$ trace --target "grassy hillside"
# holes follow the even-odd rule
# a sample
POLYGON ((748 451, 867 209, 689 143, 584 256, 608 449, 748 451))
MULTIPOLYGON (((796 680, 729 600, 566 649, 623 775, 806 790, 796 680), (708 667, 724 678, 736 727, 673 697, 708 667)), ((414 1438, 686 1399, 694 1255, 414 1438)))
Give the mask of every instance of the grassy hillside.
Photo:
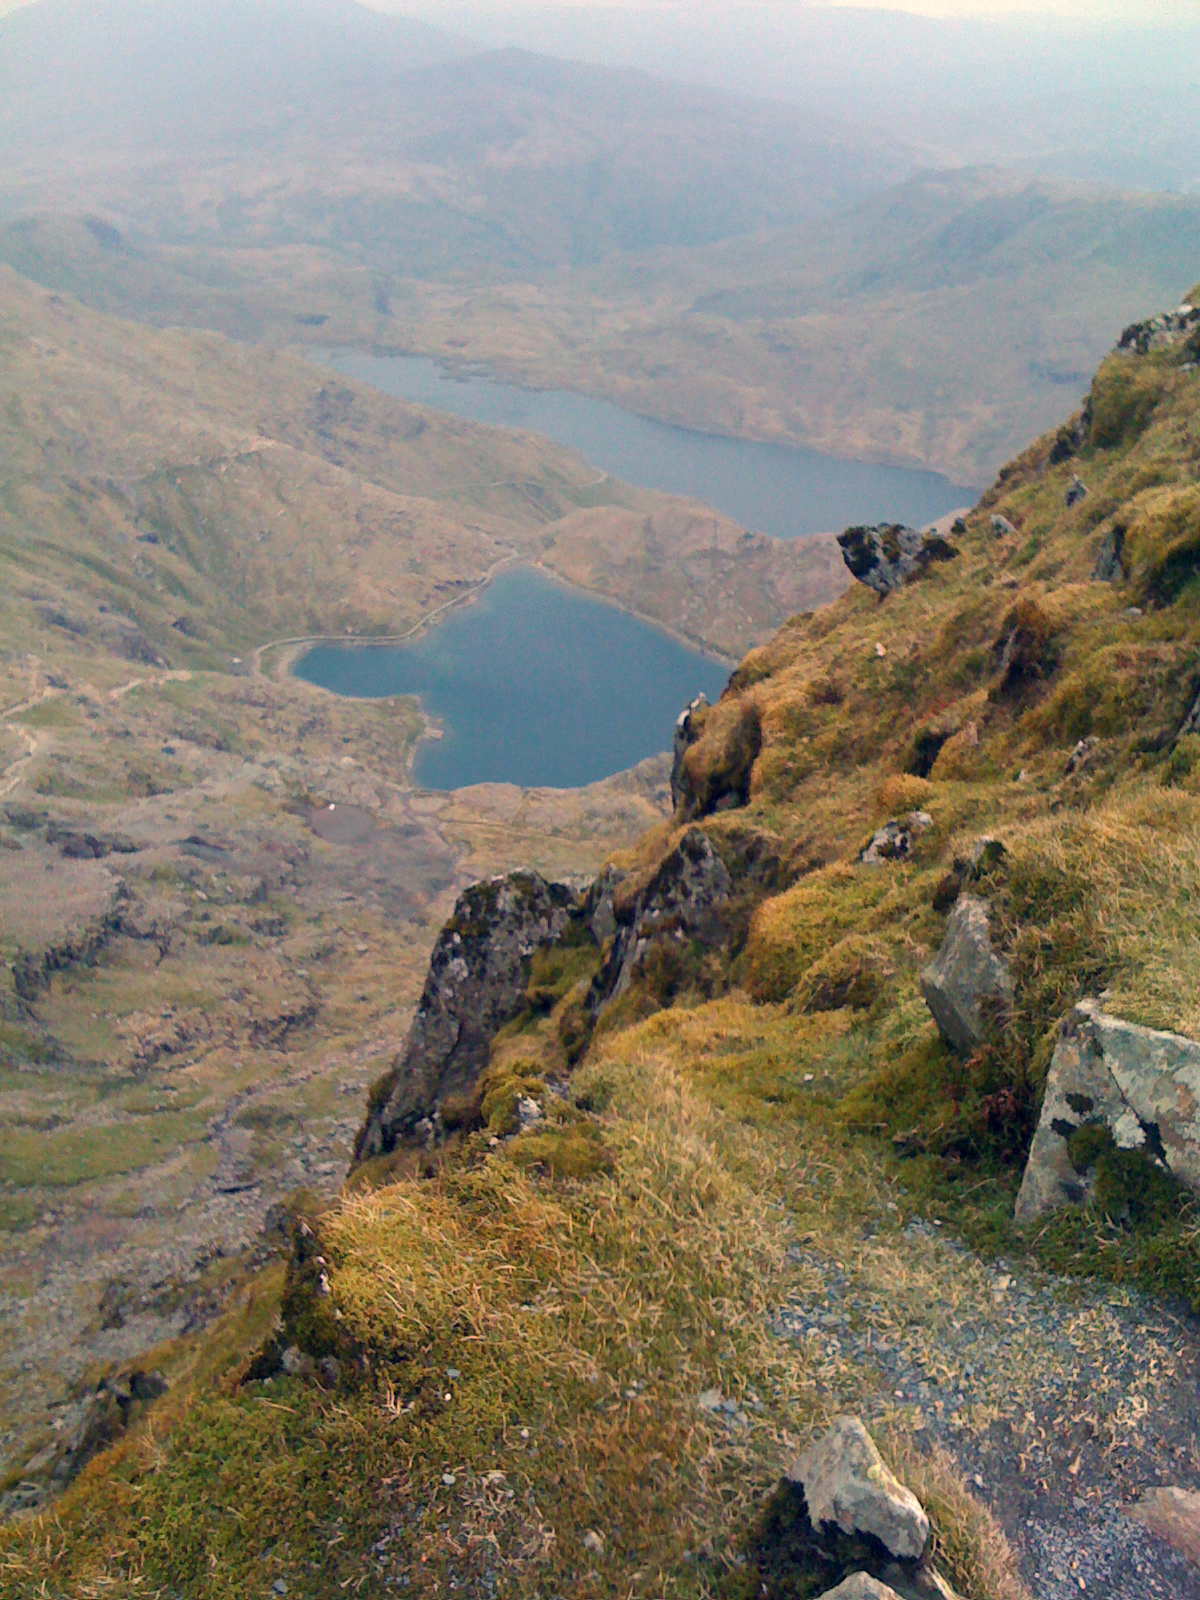
POLYGON ((802 596, 812 603, 835 593, 842 582, 827 544, 760 540, 745 553, 743 605, 735 617, 696 614, 706 575, 691 572, 688 557, 715 544, 735 551, 741 530, 706 509, 679 499, 630 488, 600 474, 575 454, 530 435, 479 427, 389 399, 364 386, 332 381, 302 361, 202 335, 155 331, 104 318, 6 271, 0 284, 0 338, 4 340, 6 405, 0 426, 8 472, 3 484, 6 629, 11 647, 28 645, 56 628, 57 649, 88 653, 90 640, 128 660, 222 668, 274 638, 299 635, 404 633, 435 609, 466 594, 504 560, 542 561, 697 641, 729 653, 766 634, 802 596), (668 556, 653 548, 653 531, 667 534, 668 556))
MULTIPOLYGON (((932 1512, 940 1561, 967 1600, 1023 1595, 1022 1572, 1052 1597, 1132 1583, 1192 1584, 1115 1509, 1147 1483, 1188 1480, 1198 1335, 1169 1298, 1200 1299, 1195 1205, 1153 1170, 1106 1169, 1106 1204, 1022 1232, 1009 1219, 1058 1017, 1083 994, 1134 1020, 1200 1032, 1193 916, 1200 807, 1196 735, 1181 733, 1198 693, 1200 353, 1194 328, 1170 346, 1106 359, 1083 412, 1012 461, 955 537, 958 554, 883 601, 859 586, 824 611, 798 616, 747 658, 687 757, 693 792, 719 793, 751 720, 762 735, 746 805, 698 822, 741 890, 722 942, 651 944, 630 988, 588 1034, 580 998, 604 954, 584 940, 537 958, 526 1013, 501 1034, 454 1151, 409 1176, 379 1171, 297 1228, 282 1305, 285 1339, 335 1366, 262 1382, 252 1362, 279 1290, 264 1282, 213 1343, 166 1357, 176 1386, 148 1425, 95 1465, 53 1512, 5 1533, 0 1593, 240 1595, 272 1584, 305 1594, 446 1593, 809 1597, 824 1586, 792 1559, 780 1470, 832 1411, 862 1411, 932 1512), (939 943, 974 840, 1002 841, 979 870, 1016 983, 1012 1015, 968 1060, 943 1045, 919 996, 916 973, 939 943), (859 856, 878 824, 918 808, 931 817, 906 859, 869 866, 859 856), (514 1133, 516 1085, 544 1098, 544 1125, 514 1133), (1068 509, 1065 492, 1078 473, 1088 496, 1068 509)), ((635 893, 681 836, 665 824, 615 860, 635 893)))
MULTIPOLYGON (((590 538, 663 524, 686 543, 738 540, 702 508, 601 482, 585 461, 536 439, 467 426, 328 379, 307 365, 204 336, 160 332, 106 318, 5 272, 0 288, 0 1076, 0 1472, 36 1453, 71 1409, 83 1375, 213 1319, 272 1202, 300 1182, 331 1191, 343 1176, 365 1088, 399 1043, 432 938, 462 881, 527 862, 557 873, 588 870, 663 814, 662 761, 573 794, 486 788, 451 796, 414 794, 408 774, 422 718, 412 701, 342 702, 287 677, 270 642, 300 634, 407 631, 464 597, 500 562, 537 558, 561 538, 578 564, 590 538)), ((652 609, 672 587, 661 559, 654 588, 608 557, 595 585, 652 609)))

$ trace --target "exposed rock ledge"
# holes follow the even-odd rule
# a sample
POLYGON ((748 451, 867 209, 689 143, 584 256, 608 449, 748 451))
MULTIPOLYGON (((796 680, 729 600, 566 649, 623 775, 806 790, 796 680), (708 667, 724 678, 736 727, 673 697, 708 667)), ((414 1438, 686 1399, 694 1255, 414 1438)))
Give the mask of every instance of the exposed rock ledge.
POLYGON ((1060 1205, 1086 1203, 1090 1192, 1088 1180, 1072 1163, 1068 1141, 1084 1125, 1106 1125, 1119 1149, 1143 1151, 1192 1190, 1200 1193, 1200 1044, 1188 1038, 1140 1027, 1104 1013, 1095 1002, 1081 1002, 1065 1020, 1050 1067, 1042 1111, 1016 1204, 1017 1221, 1031 1221, 1060 1205))
POLYGON ((538 948, 554 942, 566 928, 577 895, 566 885, 549 883, 537 873, 526 872, 473 884, 461 895, 434 948, 422 996, 401 1057, 369 1113, 354 1151, 357 1162, 392 1150, 400 1140, 411 1137, 423 1121, 433 1117, 443 1097, 467 1090, 487 1064, 489 1045, 499 1028, 518 1014, 524 1001, 532 956, 538 948))

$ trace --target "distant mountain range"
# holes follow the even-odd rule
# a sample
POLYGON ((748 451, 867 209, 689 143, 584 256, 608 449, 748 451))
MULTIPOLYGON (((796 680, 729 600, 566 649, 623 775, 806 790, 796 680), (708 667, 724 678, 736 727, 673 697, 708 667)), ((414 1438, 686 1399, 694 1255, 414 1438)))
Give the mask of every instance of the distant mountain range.
POLYGON ((431 28, 371 12, 350 0, 224 0, 199 9, 174 0, 44 0, 0 22, 0 203, 9 214, 34 209, 101 210, 164 241, 327 245, 415 273, 579 264, 618 249, 702 243, 800 220, 884 186, 920 164, 917 152, 875 132, 865 134, 831 117, 666 82, 636 72, 583 66, 519 51, 471 52, 465 41, 431 28))
MULTIPOLYGON (((806 78, 816 98, 866 120, 515 48, 482 48, 470 38, 342 0, 220 0, 204 8, 173 0, 41 0, 0 21, 0 260, 99 309, 151 322, 213 328, 243 340, 385 347, 485 365, 521 383, 604 394, 633 409, 687 426, 941 470, 960 482, 981 481, 1030 431, 1056 417, 1139 306, 1168 302, 1195 275, 1200 199, 1044 182, 963 159, 1004 141, 1033 160, 1087 170, 1092 136, 1122 142, 1094 121, 1114 46, 1085 41, 1055 65, 1049 33, 1020 50, 1014 33, 854 12, 807 15, 792 32, 813 44, 806 78), (1059 78, 1058 133, 1014 108, 964 107, 964 94, 1038 94, 1059 78), (908 66, 920 103, 901 115, 896 97, 908 66), (1094 123, 1072 123, 1071 96, 1082 95, 1094 123), (946 78, 945 105, 933 105, 938 72, 946 78), (1000 50, 989 77, 983 43, 1000 50)), ((1171 116, 1186 101, 1190 33, 1154 35, 1179 58, 1156 65, 1155 40, 1131 43, 1122 106, 1157 69, 1171 116)), ((1158 101, 1146 92, 1127 121, 1130 169, 1162 149, 1158 101)), ((731 63, 764 48, 760 19, 730 43, 731 63)), ((701 22, 687 18, 680 47, 703 37, 701 22)), ((1177 140, 1176 159, 1187 166, 1192 140, 1177 140)))

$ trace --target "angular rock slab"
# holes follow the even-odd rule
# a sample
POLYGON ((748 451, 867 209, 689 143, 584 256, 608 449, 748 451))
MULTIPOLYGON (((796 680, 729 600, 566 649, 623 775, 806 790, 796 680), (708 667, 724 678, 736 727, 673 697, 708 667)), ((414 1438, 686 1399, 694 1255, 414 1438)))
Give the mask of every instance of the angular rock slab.
POLYGON ((836 1524, 845 1534, 874 1535, 896 1559, 918 1560, 924 1552, 930 1529, 928 1518, 916 1497, 891 1474, 863 1423, 854 1416, 837 1417, 827 1432, 799 1457, 788 1473, 789 1480, 802 1486, 812 1525, 836 1524))
POLYGON ((1089 1196, 1088 1183, 1071 1164, 1067 1141, 1082 1125, 1102 1122, 1108 1126, 1119 1149, 1146 1150, 1192 1191, 1200 1193, 1200 1044, 1182 1036, 1141 1027, 1104 1013, 1095 1002, 1084 1001, 1064 1020, 1049 1071, 1042 1111, 1014 1211, 1017 1221, 1032 1221, 1058 1206, 1084 1204, 1089 1196))
POLYGON ((990 1001, 1011 1005, 1013 988, 1008 965, 992 948, 989 923, 990 907, 987 901, 966 893, 960 895, 951 913, 943 943, 935 959, 920 972, 920 991, 944 1038, 956 1049, 968 1055, 978 1048, 985 1034, 984 1003, 990 1001))
POLYGON ((864 1572, 859 1572, 848 1578, 831 1590, 825 1592, 818 1600, 902 1600, 895 1590, 864 1572))

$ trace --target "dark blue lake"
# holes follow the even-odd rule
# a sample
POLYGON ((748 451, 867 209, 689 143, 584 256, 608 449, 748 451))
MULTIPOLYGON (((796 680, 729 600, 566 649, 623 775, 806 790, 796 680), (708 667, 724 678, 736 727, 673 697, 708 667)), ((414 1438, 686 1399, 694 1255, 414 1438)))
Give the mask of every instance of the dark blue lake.
POLYGON ((429 359, 348 351, 308 351, 311 359, 393 395, 481 422, 533 430, 579 451, 595 466, 631 483, 700 499, 750 529, 784 539, 843 528, 857 522, 900 521, 922 526, 961 506, 974 503, 978 493, 934 473, 839 459, 810 450, 734 439, 676 427, 629 413, 609 401, 562 391, 531 391, 479 377, 450 377, 429 359))
POLYGON ((395 646, 320 646, 305 655, 294 670, 304 680, 339 694, 362 697, 419 696, 425 711, 442 722, 445 737, 420 745, 414 776, 422 786, 446 790, 480 782, 509 782, 522 786, 573 787, 601 779, 671 747, 674 720, 683 706, 701 690, 715 700, 727 680, 730 666, 684 646, 660 630, 612 606, 564 586, 529 568, 504 570, 478 598, 411 643, 395 646))

